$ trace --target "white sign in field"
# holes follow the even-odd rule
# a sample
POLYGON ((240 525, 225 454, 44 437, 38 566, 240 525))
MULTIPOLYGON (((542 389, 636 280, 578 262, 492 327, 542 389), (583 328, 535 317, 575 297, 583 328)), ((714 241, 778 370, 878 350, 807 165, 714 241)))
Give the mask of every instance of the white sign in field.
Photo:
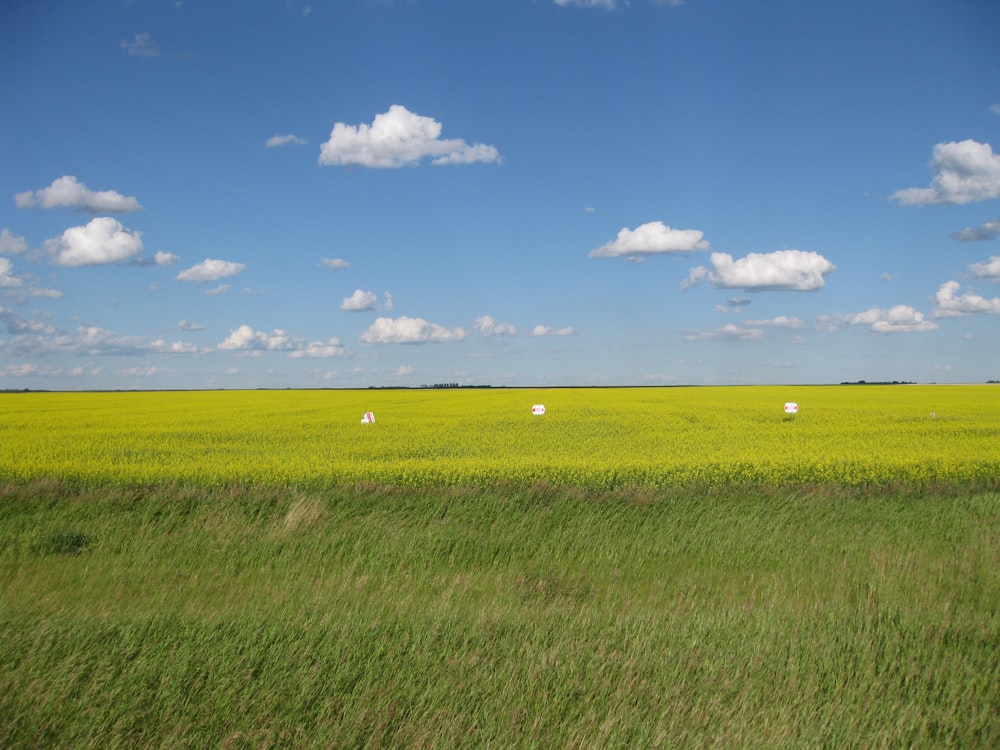
POLYGON ((798 404, 794 402, 788 402, 784 404, 784 411, 789 414, 796 414, 798 411, 798 404))
POLYGON ((545 406, 541 404, 534 404, 531 411, 533 415, 545 415, 545 406))
POLYGON ((373 412, 369 411, 364 414, 361 420, 361 424, 371 424, 375 423, 375 418, 373 412))

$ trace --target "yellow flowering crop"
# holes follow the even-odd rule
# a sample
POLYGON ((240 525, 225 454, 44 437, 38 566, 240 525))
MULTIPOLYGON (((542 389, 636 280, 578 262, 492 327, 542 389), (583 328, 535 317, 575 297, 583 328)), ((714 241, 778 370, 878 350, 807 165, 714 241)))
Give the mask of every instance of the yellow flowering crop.
POLYGON ((0 396, 0 481, 27 481, 44 477, 85 484, 139 485, 152 483, 310 485, 366 483, 415 486, 553 483, 599 489, 685 485, 832 483, 846 485, 926 484, 933 482, 993 482, 1000 476, 1000 386, 934 386, 816 386, 520 389, 136 392, 120 393, 13 393, 0 396), (799 403, 799 413, 791 418, 782 408, 789 401, 799 403), (543 417, 531 414, 533 403, 547 406, 543 417), (375 414, 375 424, 360 423, 368 410, 375 414))

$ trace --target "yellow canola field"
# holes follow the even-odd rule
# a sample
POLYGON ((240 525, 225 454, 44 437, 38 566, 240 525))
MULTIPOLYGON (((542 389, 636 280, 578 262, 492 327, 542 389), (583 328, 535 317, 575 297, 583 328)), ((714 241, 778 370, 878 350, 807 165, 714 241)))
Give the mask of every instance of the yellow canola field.
POLYGON ((1000 385, 862 386, 858 385, 637 388, 129 392, 117 393, 11 393, 0 395, 0 481, 21 482, 45 478, 90 485, 136 485, 171 483, 222 486, 233 484, 309 486, 367 483, 401 486, 528 485, 543 482, 596 489, 689 485, 830 483, 852 486, 902 484, 919 486, 936 482, 995 483, 1000 474, 1000 385), (790 418, 782 408, 786 402, 798 402, 799 413, 790 418), (545 404, 544 416, 532 415, 533 404, 545 404), (361 424, 368 410, 375 415, 375 424, 361 424))

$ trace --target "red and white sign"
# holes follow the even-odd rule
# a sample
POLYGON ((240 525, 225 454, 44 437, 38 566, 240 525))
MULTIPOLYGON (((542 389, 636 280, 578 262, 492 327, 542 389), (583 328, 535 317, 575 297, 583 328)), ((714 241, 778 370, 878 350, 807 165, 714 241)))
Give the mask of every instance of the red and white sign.
POLYGON ((361 421, 362 424, 371 424, 375 423, 375 418, 373 412, 365 412, 365 413, 361 421))
POLYGON ((794 402, 789 402, 784 404, 784 411, 789 414, 796 414, 798 411, 798 404, 794 402))
POLYGON ((536 404, 532 406, 532 415, 545 415, 545 406, 541 404, 536 404))

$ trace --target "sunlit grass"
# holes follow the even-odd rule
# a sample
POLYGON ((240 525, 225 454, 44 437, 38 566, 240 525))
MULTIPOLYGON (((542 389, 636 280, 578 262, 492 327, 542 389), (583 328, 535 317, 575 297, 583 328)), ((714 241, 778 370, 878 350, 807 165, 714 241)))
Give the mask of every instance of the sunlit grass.
POLYGON ((546 486, 520 491, 361 489, 310 491, 149 487, 139 490, 73 490, 57 483, 7 486, 0 502, 0 741, 0 746, 260 746, 751 747, 995 746, 1000 740, 1000 495, 994 492, 872 493, 844 490, 589 493, 546 486), (52 545, 52 539, 85 539, 85 547, 52 545))

